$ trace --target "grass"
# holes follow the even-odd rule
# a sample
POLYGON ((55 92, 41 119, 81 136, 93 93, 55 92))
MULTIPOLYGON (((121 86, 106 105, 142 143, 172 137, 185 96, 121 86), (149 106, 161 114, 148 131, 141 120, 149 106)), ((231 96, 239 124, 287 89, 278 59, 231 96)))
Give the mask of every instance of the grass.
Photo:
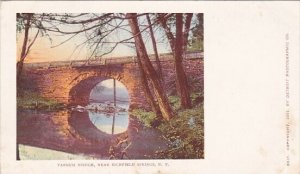
POLYGON ((52 111, 59 110, 65 108, 65 105, 55 100, 46 98, 47 97, 43 97, 35 91, 37 90, 35 87, 36 85, 33 80, 28 78, 28 76, 24 75, 22 75, 19 82, 18 81, 17 92, 17 109, 21 109, 38 110, 45 110, 52 111))
POLYGON ((48 110, 58 110, 64 108, 64 106, 63 104, 51 99, 48 99, 40 96, 36 93, 31 91, 26 90, 22 90, 18 96, 17 97, 17 108, 20 109, 29 109, 48 110))
POLYGON ((199 105, 191 109, 185 109, 179 110, 177 114, 174 118, 169 121, 165 121, 158 127, 168 141, 169 143, 169 149, 165 151, 157 151, 158 158, 186 159, 187 158, 196 159, 205 157, 203 152, 204 144, 204 127, 203 106, 199 105))
MULTIPOLYGON (((159 151, 156 152, 156 158, 165 159, 195 159, 204 158, 204 117, 203 102, 194 102, 203 95, 199 93, 194 93, 190 96, 194 105, 192 109, 182 109, 180 106, 180 98, 177 96, 169 96, 169 101, 173 108, 175 112, 175 117, 168 121, 162 121, 160 125, 156 128, 162 132, 163 137, 167 140, 169 147, 167 150, 159 151)), ((140 109, 136 109, 132 111, 132 115, 136 117, 148 127, 152 127, 153 124, 156 120, 156 115, 152 112, 148 112, 144 110, 140 109)))
POLYGON ((135 109, 130 113, 137 118, 141 121, 142 121, 145 126, 148 127, 152 127, 153 122, 156 120, 156 114, 155 116, 154 112, 150 111, 146 111, 142 109, 135 109))
POLYGON ((171 105, 175 111, 178 111, 180 108, 180 98, 178 96, 174 95, 170 96, 168 98, 171 105))

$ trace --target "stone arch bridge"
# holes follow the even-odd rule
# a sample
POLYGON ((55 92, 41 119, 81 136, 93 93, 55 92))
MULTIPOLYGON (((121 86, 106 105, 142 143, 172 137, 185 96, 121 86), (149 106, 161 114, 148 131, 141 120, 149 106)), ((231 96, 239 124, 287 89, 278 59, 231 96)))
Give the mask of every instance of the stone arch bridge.
MULTIPOLYGON (((30 83, 31 90, 34 90, 44 97, 58 101, 67 105, 81 105, 86 106, 89 102, 90 91, 100 82, 110 78, 118 80, 126 86, 130 97, 130 107, 143 107, 148 106, 140 83, 139 69, 134 57, 120 57, 116 58, 105 59, 105 61, 80 61, 66 62, 68 61, 58 62, 28 63, 24 65, 24 71, 26 83, 30 83)), ((203 57, 202 53, 196 52, 188 53, 184 60, 184 64, 186 72, 197 79, 203 84, 203 57)), ((175 79, 175 71, 173 58, 171 54, 161 54, 160 58, 163 71, 163 75, 165 80, 165 85, 175 79)), ((154 58, 151 54, 149 59, 154 60, 154 58)))

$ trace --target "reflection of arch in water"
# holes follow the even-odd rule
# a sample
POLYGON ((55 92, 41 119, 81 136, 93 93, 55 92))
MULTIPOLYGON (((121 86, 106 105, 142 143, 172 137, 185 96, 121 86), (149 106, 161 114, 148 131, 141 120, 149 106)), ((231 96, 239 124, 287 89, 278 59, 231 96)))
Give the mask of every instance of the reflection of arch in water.
POLYGON ((89 111, 88 114, 89 114, 89 118, 94 125, 100 130, 108 134, 119 134, 125 132, 128 128, 129 123, 128 112, 114 113, 108 115, 105 113, 93 112, 89 111))
POLYGON ((106 133, 111 134, 118 134, 126 131, 128 127, 129 122, 128 113, 127 111, 129 107, 129 94, 126 87, 120 82, 114 79, 106 79, 97 84, 91 91, 90 96, 90 103, 89 108, 92 109, 88 111, 89 117, 92 123, 100 130, 106 133))
POLYGON ((123 133, 119 134, 111 135, 104 132, 98 129, 90 120, 87 112, 79 112, 73 111, 75 112, 72 112, 70 117, 69 117, 68 121, 70 125, 78 134, 86 139, 92 141, 90 142, 100 143, 103 145, 107 145, 106 149, 109 145, 119 137, 122 137, 126 135, 127 133, 127 131, 123 133))

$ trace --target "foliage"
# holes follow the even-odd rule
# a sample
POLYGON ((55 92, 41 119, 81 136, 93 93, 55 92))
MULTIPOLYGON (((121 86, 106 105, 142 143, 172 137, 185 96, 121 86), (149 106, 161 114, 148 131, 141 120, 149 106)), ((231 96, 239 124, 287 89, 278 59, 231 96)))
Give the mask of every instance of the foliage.
POLYGON ((100 94, 101 94, 105 91, 103 90, 107 90, 110 89, 106 87, 101 85, 102 86, 95 86, 94 88, 95 92, 99 93, 100 94))
POLYGON ((147 127, 152 127, 152 125, 156 119, 156 114, 155 116, 154 112, 149 112, 142 109, 134 109, 131 114, 137 118, 141 121, 143 122, 143 124, 147 127))
POLYGON ((190 42, 190 46, 188 47, 188 51, 203 51, 204 49, 203 40, 200 39, 196 37, 194 37, 188 42, 190 42))
POLYGON ((179 110, 181 106, 180 101, 180 97, 177 96, 177 95, 173 95, 168 97, 169 99, 169 101, 175 111, 179 110))
POLYGON ((156 151, 157 158, 177 159, 196 158, 204 158, 204 126, 203 109, 203 105, 190 109, 180 110, 175 118, 171 119, 168 123, 168 121, 163 122, 159 127, 165 138, 169 143, 169 148, 166 150, 156 151))
MULTIPOLYGON (((169 96, 169 100, 173 108, 177 114, 169 121, 162 121, 158 127, 158 128, 162 133, 164 138, 167 140, 169 147, 167 150, 161 150, 156 152, 156 158, 167 159, 187 159, 196 158, 194 159, 204 158, 204 116, 203 103, 196 103, 192 109, 180 109, 180 98, 177 96, 169 96)), ((132 111, 132 115, 136 117, 143 122, 145 126, 149 127, 153 127, 153 123, 157 120, 153 112, 148 112, 144 110, 140 109, 136 109, 132 111)), ((192 93, 191 98, 193 102, 203 95, 202 93, 192 93)))
POLYGON ((41 109, 56 110, 61 109, 65 106, 64 105, 54 100, 48 99, 40 96, 36 93, 31 91, 22 91, 22 94, 17 97, 17 108, 20 109, 41 109))
POLYGON ((25 25, 24 22, 23 18, 20 17, 20 13, 17 13, 16 24, 16 31, 20 33, 21 33, 24 28, 25 28, 24 25, 25 25))
MULTIPOLYGON (((181 110, 180 97, 176 95, 171 95, 173 96, 169 96, 169 101, 172 106, 174 110, 174 111, 178 111, 181 110)), ((196 106, 202 103, 202 102, 199 101, 200 98, 204 97, 204 96, 203 92, 192 92, 194 93, 190 93, 192 94, 190 95, 193 106, 196 106)))
POLYGON ((188 51, 202 51, 204 50, 203 39, 204 39, 203 34, 203 15, 202 13, 198 13, 196 16, 196 19, 194 21, 195 23, 195 27, 192 28, 192 35, 189 41, 188 51))

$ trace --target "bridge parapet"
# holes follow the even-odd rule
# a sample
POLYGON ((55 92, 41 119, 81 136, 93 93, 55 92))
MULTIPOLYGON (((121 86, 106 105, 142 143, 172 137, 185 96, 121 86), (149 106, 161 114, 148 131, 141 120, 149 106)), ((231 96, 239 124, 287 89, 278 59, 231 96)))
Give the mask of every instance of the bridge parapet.
MULTIPOLYGON (((103 58, 97 57, 91 60, 82 60, 62 61, 45 62, 33 63, 25 63, 24 66, 26 68, 34 68, 32 69, 39 68, 45 68, 66 67, 85 67, 100 66, 112 64, 121 64, 132 63, 136 63, 137 57, 135 56, 125 56, 121 57, 103 58)), ((195 51, 193 52, 186 52, 184 55, 184 59, 203 59, 203 52, 195 51)), ((166 61, 174 61, 172 53, 162 53, 164 54, 159 54, 159 58, 161 62, 166 61)), ((149 55, 150 61, 157 61, 155 60, 155 56, 156 55, 153 54, 149 55)))

